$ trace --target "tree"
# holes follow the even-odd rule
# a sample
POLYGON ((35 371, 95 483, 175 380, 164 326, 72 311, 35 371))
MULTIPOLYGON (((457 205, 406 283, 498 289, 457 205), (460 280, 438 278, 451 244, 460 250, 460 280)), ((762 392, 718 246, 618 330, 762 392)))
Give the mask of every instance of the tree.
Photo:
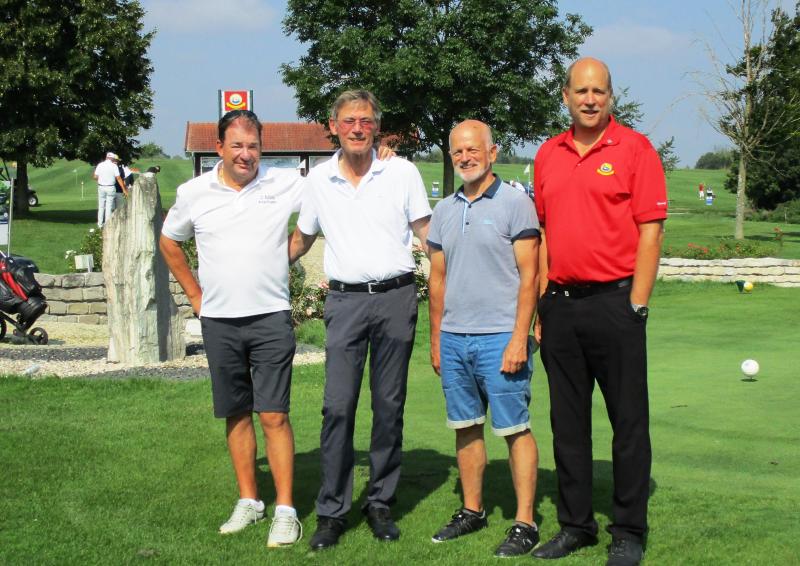
MULTIPOLYGON (((640 101, 629 99, 629 87, 619 89, 620 90, 612 96, 612 112, 617 122, 629 128, 638 130, 640 123, 644 120, 644 115, 641 109, 642 104, 640 101)), ((674 140, 674 136, 663 142, 656 148, 658 154, 665 174, 675 169, 679 162, 679 158, 675 155, 674 140)))
POLYGON ((732 150, 725 148, 717 148, 713 151, 704 153, 698 160, 695 166, 696 169, 725 169, 731 166, 733 162, 733 154, 732 150))
POLYGON ((147 142, 149 143, 142 144, 139 148, 139 157, 146 158, 168 158, 167 154, 166 154, 161 146, 156 144, 153 142, 147 142))
POLYGON ((629 87, 619 88, 619 91, 613 94, 611 107, 613 115, 617 122, 626 127, 637 130, 644 117, 642 109, 641 111, 642 102, 629 99, 629 87))
MULTIPOLYGON (((779 107, 786 118, 765 134, 762 144, 753 150, 748 170, 746 191, 750 201, 756 208, 773 210, 781 203, 800 198, 800 135, 797 118, 800 113, 800 102, 796 94, 800 91, 800 5, 797 5, 793 18, 781 11, 776 11, 773 15, 775 30, 773 38, 767 47, 767 69, 764 79, 764 90, 770 94, 770 106, 754 103, 753 114, 756 120, 763 120, 765 113, 779 107)), ((739 158, 736 154, 731 172, 726 181, 726 188, 735 190, 739 158)))
MULTIPOLYGON (((338 94, 347 88, 364 88, 374 92, 383 105, 382 131, 394 133, 398 149, 421 152, 437 146, 446 158, 449 151, 449 133, 454 125, 465 118, 476 118, 491 125, 500 144, 508 148, 517 143, 539 140, 557 130, 559 120, 560 90, 566 60, 576 57, 578 47, 591 31, 576 14, 559 19, 556 0, 497 0, 491 3, 475 0, 380 0, 367 4, 351 0, 289 0, 283 31, 308 45, 308 51, 297 64, 282 65, 283 82, 295 89, 299 116, 327 124, 328 108, 338 94)), ((444 195, 453 192, 453 170, 451 160, 444 158, 444 195)))
MULTIPOLYGON (((32 2, 28 0, 3 0, 0 12, 0 107, 2 111, 2 127, 0 131, 0 157, 17 162, 17 187, 27 187, 27 165, 46 166, 55 158, 81 159, 91 163, 100 161, 106 151, 112 150, 128 162, 138 153, 134 137, 141 129, 151 126, 152 93, 148 84, 152 67, 146 53, 154 33, 143 33, 143 10, 136 0, 62 0, 58 2, 32 2)), ((15 204, 21 213, 27 213, 27 202, 23 190, 17 190, 15 204)))
POLYGON ((715 110, 714 114, 704 113, 709 124, 732 142, 739 156, 736 175, 736 215, 734 233, 734 239, 744 239, 744 214, 747 201, 746 194, 748 167, 757 157, 757 153, 765 148, 765 143, 784 125, 796 126, 797 118, 792 117, 789 111, 796 103, 797 93, 792 93, 787 104, 773 96, 768 83, 765 79, 770 70, 769 47, 775 43, 775 17, 780 11, 771 12, 768 0, 740 0, 736 15, 742 26, 742 41, 741 50, 728 47, 730 52, 742 52, 741 58, 729 63, 723 63, 711 47, 706 47, 714 69, 713 73, 700 76, 698 80, 704 88, 702 94, 715 110), (761 31, 761 41, 754 41, 754 32, 761 31))
POLYGON ((674 142, 674 136, 669 139, 661 143, 656 149, 660 159, 665 174, 667 174, 675 169, 679 163, 679 159, 675 153, 674 142))

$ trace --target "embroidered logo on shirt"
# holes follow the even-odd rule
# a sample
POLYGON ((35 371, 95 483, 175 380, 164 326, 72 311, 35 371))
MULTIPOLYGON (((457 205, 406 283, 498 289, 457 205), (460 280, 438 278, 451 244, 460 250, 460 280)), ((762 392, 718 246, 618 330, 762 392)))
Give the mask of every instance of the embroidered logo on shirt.
POLYGON ((601 165, 596 171, 599 175, 607 176, 614 175, 615 173, 614 169, 612 164, 606 162, 601 165))
POLYGON ((259 196, 257 200, 257 204, 261 205, 268 204, 272 204, 276 203, 276 197, 273 195, 263 194, 259 196))

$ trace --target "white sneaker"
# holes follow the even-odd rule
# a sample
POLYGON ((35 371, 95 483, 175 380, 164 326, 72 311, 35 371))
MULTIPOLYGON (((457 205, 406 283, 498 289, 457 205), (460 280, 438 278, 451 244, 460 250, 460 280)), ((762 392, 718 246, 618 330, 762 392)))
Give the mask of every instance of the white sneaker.
POLYGON ((222 534, 229 534, 236 533, 264 518, 264 508, 259 512, 251 501, 241 501, 240 499, 237 503, 230 518, 224 524, 220 526, 219 531, 222 534))
POLYGON ((302 526, 295 514, 287 512, 280 512, 276 510, 270 529, 268 539, 267 546, 272 548, 294 544, 302 538, 302 526))

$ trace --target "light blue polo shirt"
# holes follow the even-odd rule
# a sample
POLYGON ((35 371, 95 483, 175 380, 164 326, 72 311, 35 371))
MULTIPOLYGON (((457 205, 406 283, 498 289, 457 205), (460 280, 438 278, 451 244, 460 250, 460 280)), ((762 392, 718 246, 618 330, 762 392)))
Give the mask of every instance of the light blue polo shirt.
POLYGON ((446 274, 444 307, 441 330, 453 333, 492 333, 513 331, 516 317, 519 276, 512 244, 519 238, 539 237, 539 223, 533 203, 528 196, 505 183, 495 175, 495 181, 482 195, 471 202, 464 196, 462 187, 454 194, 440 201, 433 211, 427 241, 432 253, 439 249, 445 254, 446 274))

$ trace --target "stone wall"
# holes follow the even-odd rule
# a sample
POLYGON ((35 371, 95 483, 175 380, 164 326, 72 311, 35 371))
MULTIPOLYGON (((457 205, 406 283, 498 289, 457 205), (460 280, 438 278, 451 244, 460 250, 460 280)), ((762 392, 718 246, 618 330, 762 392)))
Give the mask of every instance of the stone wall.
MULTIPOLYGON (((791 287, 800 287, 800 260, 784 260, 773 258, 715 260, 698 260, 675 258, 662 258, 660 263, 659 278, 667 280, 710 281, 730 282, 741 280, 791 287)), ((56 275, 36 274, 37 281, 42 285, 48 304, 48 311, 39 319, 43 321, 78 322, 92 324, 106 324, 106 295, 102 272, 56 275)), ((183 318, 192 318, 192 311, 189 302, 176 281, 170 275, 170 288, 183 318)))
POLYGON ((794 287, 800 287, 800 260, 785 260, 773 258, 755 258, 716 260, 700 260, 676 258, 661 258, 658 277, 666 280, 709 281, 732 282, 738 280, 772 284, 777 286, 794 287))
MULTIPOLYGON (((76 273, 61 275, 53 275, 37 273, 35 277, 43 289, 48 305, 46 313, 41 316, 40 321, 73 322, 92 324, 106 324, 107 318, 106 293, 102 271, 90 273, 76 273)), ((192 318, 192 310, 188 299, 183 293, 178 283, 170 275, 170 290, 179 308, 179 313, 185 318, 192 318)))

